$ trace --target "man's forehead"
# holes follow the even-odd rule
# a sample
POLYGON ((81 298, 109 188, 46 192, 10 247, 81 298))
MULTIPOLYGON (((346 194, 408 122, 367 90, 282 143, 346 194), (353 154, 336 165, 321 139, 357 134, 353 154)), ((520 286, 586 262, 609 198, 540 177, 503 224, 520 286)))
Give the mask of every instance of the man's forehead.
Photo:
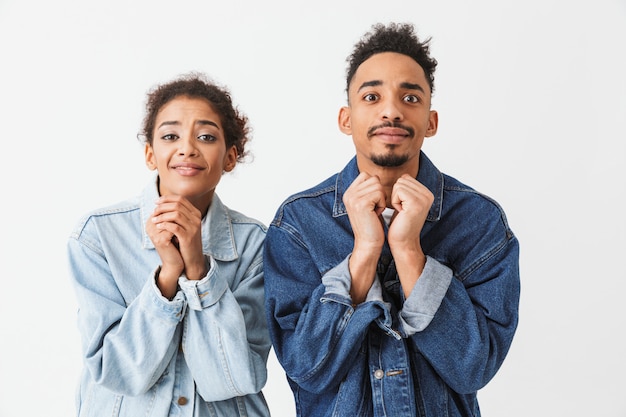
POLYGON ((404 90, 413 90, 417 92, 427 93, 431 90, 423 70, 419 64, 409 58, 406 65, 388 65, 390 62, 383 61, 379 66, 377 62, 365 62, 359 67, 351 81, 349 88, 354 94, 366 88, 387 87, 393 87, 404 90))

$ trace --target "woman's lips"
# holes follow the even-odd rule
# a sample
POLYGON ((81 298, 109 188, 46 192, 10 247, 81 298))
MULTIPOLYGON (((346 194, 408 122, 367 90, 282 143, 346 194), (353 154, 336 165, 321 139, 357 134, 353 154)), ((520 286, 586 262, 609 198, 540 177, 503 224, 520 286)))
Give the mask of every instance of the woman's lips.
POLYGON ((177 172, 182 175, 194 175, 203 170, 205 168, 196 164, 186 163, 178 163, 180 164, 175 164, 170 167, 175 170, 177 172))

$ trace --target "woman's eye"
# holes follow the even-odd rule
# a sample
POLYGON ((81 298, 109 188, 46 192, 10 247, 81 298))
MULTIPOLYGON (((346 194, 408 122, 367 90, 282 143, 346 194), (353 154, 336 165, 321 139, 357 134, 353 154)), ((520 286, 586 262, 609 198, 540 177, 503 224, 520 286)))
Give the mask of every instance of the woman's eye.
POLYGON ((163 136, 162 135, 162 139, 168 141, 172 141, 177 139, 178 137, 177 135, 173 134, 167 134, 163 136))
POLYGON ((217 140, 218 139, 214 136, 209 134, 198 135, 198 140, 200 140, 206 142, 213 142, 217 140))

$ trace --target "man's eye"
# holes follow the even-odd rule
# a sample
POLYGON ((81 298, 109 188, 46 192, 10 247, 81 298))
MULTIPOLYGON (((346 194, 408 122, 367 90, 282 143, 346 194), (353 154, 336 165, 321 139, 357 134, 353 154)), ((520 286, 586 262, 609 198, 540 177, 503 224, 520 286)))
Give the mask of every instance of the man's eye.
POLYGON ((213 142, 217 140, 218 139, 214 136, 209 134, 198 135, 198 140, 206 142, 213 142))
POLYGON ((364 101, 369 101, 367 102, 376 101, 377 97, 375 94, 368 94, 364 96, 364 101))
POLYGON ((168 141, 172 141, 177 139, 178 137, 177 135, 173 134, 167 134, 163 136, 162 135, 162 139, 168 141))
POLYGON ((411 103, 417 103, 421 102, 420 98, 418 96, 412 95, 408 95, 406 96, 405 96, 404 100, 411 103))

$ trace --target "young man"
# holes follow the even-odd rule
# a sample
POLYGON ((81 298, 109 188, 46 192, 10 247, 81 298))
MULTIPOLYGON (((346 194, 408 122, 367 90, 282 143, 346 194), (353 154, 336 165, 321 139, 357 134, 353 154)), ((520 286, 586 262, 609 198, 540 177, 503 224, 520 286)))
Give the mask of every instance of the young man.
POLYGON ((347 77, 348 106, 339 110, 339 130, 353 138, 356 155, 342 171, 313 188, 290 197, 282 204, 268 230, 264 251, 266 307, 273 346, 293 390, 298 416, 480 416, 476 392, 494 376, 508 352, 518 321, 519 285, 519 246, 498 203, 439 171, 420 149, 425 138, 435 135, 439 118, 430 107, 436 60, 430 57, 428 42, 420 42, 409 24, 376 25, 361 39, 350 56, 347 77))

